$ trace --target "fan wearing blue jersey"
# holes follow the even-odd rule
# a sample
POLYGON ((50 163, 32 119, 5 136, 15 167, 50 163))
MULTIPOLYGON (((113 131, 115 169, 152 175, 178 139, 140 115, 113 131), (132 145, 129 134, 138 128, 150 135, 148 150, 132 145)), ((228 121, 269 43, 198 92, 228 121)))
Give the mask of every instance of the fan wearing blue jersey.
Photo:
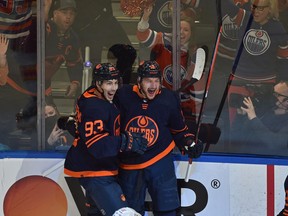
MULTIPOLYGON (((80 183, 86 191, 86 196, 89 206, 88 211, 88 215, 112 215, 117 210, 128 206, 124 195, 117 181, 118 167, 119 167, 118 158, 119 151, 127 151, 134 152, 135 155, 143 154, 147 147, 147 141, 141 133, 136 133, 124 131, 120 135, 120 118, 119 111, 112 101, 118 88, 120 75, 118 70, 111 63, 104 63, 95 65, 93 72, 93 78, 92 85, 78 98, 76 108, 76 123, 75 139, 66 156, 64 168, 64 173, 69 176, 79 179, 80 183)), ((65 129, 65 125, 57 123, 61 129, 65 129)))
POLYGON ((155 61, 145 61, 139 64, 138 73, 137 84, 133 86, 124 86, 117 91, 117 95, 114 100, 118 105, 121 115, 121 131, 137 132, 144 133, 148 141, 148 147, 144 154, 137 157, 131 152, 124 152, 120 153, 120 163, 119 176, 120 184, 130 207, 143 215, 145 211, 144 202, 147 188, 152 199, 154 215, 168 216, 176 215, 176 211, 180 206, 179 195, 173 161, 172 151, 176 145, 181 151, 186 153, 191 158, 199 158, 202 152, 203 145, 200 141, 195 144, 194 139, 194 135, 188 132, 188 128, 184 121, 181 109, 179 95, 172 91, 162 87, 162 78, 159 64, 155 61))

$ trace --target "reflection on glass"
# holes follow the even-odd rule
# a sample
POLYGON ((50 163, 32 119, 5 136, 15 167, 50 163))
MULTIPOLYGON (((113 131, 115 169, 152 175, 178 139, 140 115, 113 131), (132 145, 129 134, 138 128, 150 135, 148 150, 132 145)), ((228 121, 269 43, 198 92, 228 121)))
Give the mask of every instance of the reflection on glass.
MULTIPOLYGON (((277 80, 283 80, 287 79, 286 73, 288 66, 287 58, 284 57, 288 51, 287 44, 287 35, 280 21, 278 21, 279 16, 278 12, 277 1, 271 0, 261 0, 259 1, 252 1, 252 7, 243 9, 228 1, 223 1, 222 8, 222 12, 228 14, 232 18, 233 25, 238 26, 236 59, 233 63, 233 68, 231 68, 233 81, 228 93, 229 107, 228 111, 231 128, 230 151, 234 151, 246 153, 271 154, 281 154, 281 146, 275 146, 272 152, 270 147, 266 146, 264 141, 258 137, 258 141, 255 140, 251 141, 251 148, 245 150, 239 146, 244 146, 249 143, 246 139, 247 134, 240 130, 236 132, 237 125, 243 123, 239 114, 240 107, 231 107, 232 94, 239 94, 251 98, 251 102, 255 108, 258 117, 266 116, 267 104, 271 103, 267 100, 272 96, 271 86, 275 85, 277 80), (262 147, 257 148, 257 144, 262 147)), ((265 136, 265 129, 261 128, 254 129, 255 135, 259 131, 265 136)), ((247 115, 243 118, 252 118, 249 114, 249 110, 245 110, 247 115)), ((271 124, 275 123, 271 118, 271 124)), ((248 102, 244 98, 244 102, 248 102)))
POLYGON ((125 24, 127 26, 126 30, 131 32, 129 20, 123 20, 122 24, 117 20, 122 19, 123 15, 120 11, 119 1, 103 0, 76 0, 77 6, 77 17, 73 27, 79 35, 83 47, 90 46, 90 60, 93 64, 98 63, 104 60, 103 57, 103 51, 107 51, 109 48, 115 44, 126 44, 131 45, 131 42, 128 36, 122 26, 125 24), (115 15, 118 15, 118 19, 116 19, 115 15))
MULTIPOLYGON (((58 0, 56 1, 50 1, 46 2, 44 12, 45 10, 46 32, 45 39, 46 44, 45 53, 45 94, 49 99, 49 103, 46 101, 47 105, 52 105, 50 106, 57 110, 57 116, 56 114, 45 119, 46 126, 45 130, 48 138, 47 142, 46 149, 52 149, 61 144, 62 136, 64 132, 57 127, 56 121, 59 116, 58 111, 62 106, 66 106, 67 101, 73 102, 81 93, 83 62, 81 50, 81 45, 77 33, 73 30, 72 26, 77 18, 77 5, 75 1, 58 0)), ((73 110, 73 104, 71 107, 71 113, 73 110)))
MULTIPOLYGON (((196 85, 189 84, 195 67, 196 51, 197 47, 195 43, 195 17, 185 11, 181 11, 182 13, 180 24, 181 67, 180 76, 181 82, 181 86, 188 86, 180 91, 181 103, 186 119, 190 118, 194 122, 199 113, 199 109, 201 106, 201 100, 203 97, 203 84, 200 80, 196 85)), ((153 11, 158 9, 155 13, 167 14, 167 11, 171 10, 171 2, 165 1, 163 7, 159 7, 160 2, 155 2, 155 6, 151 5, 143 10, 143 14, 137 28, 137 37, 140 43, 151 49, 150 58, 156 60, 160 65, 163 77, 163 86, 166 88, 173 89, 173 83, 172 58, 173 54, 172 47, 172 33, 162 32, 159 30, 150 28, 150 22, 154 23, 162 24, 164 25, 162 17, 161 15, 157 21, 150 18, 153 12, 153 11), (161 10, 164 8, 168 8, 165 13, 161 10)), ((158 29, 164 29, 161 27, 158 29)))
MULTIPOLYGON (((217 144, 210 146, 209 152, 241 153, 271 155, 284 155, 275 143, 273 150, 260 138, 244 150, 241 146, 244 138, 243 132, 237 129, 241 122, 250 122, 247 114, 238 113, 245 97, 251 97, 257 120, 266 115, 267 110, 280 104, 286 104, 286 99, 274 93, 283 94, 273 88, 281 80, 287 81, 287 32, 287 5, 283 5, 283 0, 278 7, 277 0, 267 0, 251 1, 238 1, 222 0, 221 15, 217 10, 216 1, 206 0, 181 0, 179 11, 182 18, 179 24, 181 31, 181 73, 182 84, 189 81, 194 66, 196 49, 204 45, 208 47, 209 53, 203 79, 180 93, 183 109, 187 122, 194 126, 200 107, 208 71, 211 66, 213 51, 217 48, 216 59, 206 101, 202 123, 213 123, 222 98, 226 99, 217 124, 221 131, 221 137, 217 144), (215 43, 218 27, 218 18, 221 18, 222 30, 219 44, 215 43), (233 80, 227 96, 223 94, 232 70, 233 80), (185 21, 183 16, 190 17, 194 22, 185 21), (279 8, 279 22, 277 17, 279 8)), ((89 60, 93 63, 110 61, 112 56, 119 60, 118 45, 132 47, 132 52, 120 52, 121 61, 127 63, 130 76, 124 83, 135 83, 135 67, 140 60, 157 59, 163 71, 163 85, 167 88, 173 88, 172 64, 173 46, 172 36, 173 1, 164 0, 150 1, 140 1, 144 4, 136 10, 131 4, 124 10, 120 0, 74 0, 69 7, 63 5, 65 1, 55 1, 45 9, 46 17, 46 53, 45 76, 46 98, 51 97, 59 115, 69 115, 74 112, 75 99, 81 92, 84 50, 86 46, 90 47, 89 60), (143 24, 143 19, 148 11, 148 6, 152 6, 147 22, 143 24), (130 56, 134 59, 135 63, 128 64, 124 57, 130 56)), ((1 16, 0 39, 0 121, 1 125, 0 142, 6 150, 36 149, 37 145, 36 119, 37 113, 36 38, 36 0, 16 1, 8 0, 16 4, 1 4, 0 9, 1 16)), ((50 135, 60 132, 54 126, 55 119, 48 117, 46 123, 46 141, 50 135)), ((51 137, 45 148, 54 150, 57 145, 65 145, 64 139, 53 143, 51 137)), ((267 130, 259 126, 255 132, 264 135, 267 130)), ((284 110, 276 109, 278 114, 284 110)), ((273 128, 272 121, 268 128, 273 128)), ((67 143, 71 144, 69 137, 67 143)))
POLYGON ((4 66, 7 70, 4 73, 1 65, 1 75, 0 98, 1 102, 0 111, 0 122, 1 128, 0 139, 0 143, 6 146, 10 149, 29 149, 36 148, 36 143, 31 140, 36 132, 36 119, 37 111, 36 94, 37 90, 36 51, 36 15, 34 12, 36 8, 36 1, 29 0, 25 1, 17 1, 11 0, 0 3, 0 20, 1 24, 0 31, 2 43, 0 49, 3 50, 3 38, 6 37, 9 41, 8 49, 6 53, 1 53, 1 64, 5 57, 7 62, 4 66))
POLYGON ((241 103, 237 108, 237 114, 231 128, 231 151, 239 153, 246 153, 255 154, 272 155, 287 156, 287 143, 288 121, 288 100, 286 99, 288 95, 288 82, 279 81, 273 88, 274 89, 266 93, 264 97, 255 95, 252 97, 243 97, 241 103))

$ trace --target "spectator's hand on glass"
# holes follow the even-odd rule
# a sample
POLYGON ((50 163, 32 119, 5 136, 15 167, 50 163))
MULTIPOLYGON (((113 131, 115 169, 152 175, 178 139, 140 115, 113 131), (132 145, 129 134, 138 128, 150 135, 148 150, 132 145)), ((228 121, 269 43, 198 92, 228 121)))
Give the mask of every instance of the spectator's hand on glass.
POLYGON ((8 48, 9 43, 9 39, 6 38, 8 37, 4 36, 6 35, 0 34, 0 57, 5 56, 8 48))
POLYGON ((0 86, 5 85, 7 82, 8 68, 6 54, 8 48, 9 42, 9 41, 5 35, 1 34, 0 35, 0 86))
POLYGON ((75 82, 71 82, 69 86, 67 87, 66 96, 69 97, 75 97, 78 87, 78 84, 75 82))
POLYGON ((64 132, 63 130, 58 128, 57 124, 56 123, 52 131, 47 140, 47 143, 52 146, 53 145, 58 141, 63 134, 64 132))
POLYGON ((254 106, 252 101, 250 97, 244 97, 243 104, 247 107, 241 106, 241 110, 246 113, 249 120, 251 120, 257 117, 256 115, 254 106))

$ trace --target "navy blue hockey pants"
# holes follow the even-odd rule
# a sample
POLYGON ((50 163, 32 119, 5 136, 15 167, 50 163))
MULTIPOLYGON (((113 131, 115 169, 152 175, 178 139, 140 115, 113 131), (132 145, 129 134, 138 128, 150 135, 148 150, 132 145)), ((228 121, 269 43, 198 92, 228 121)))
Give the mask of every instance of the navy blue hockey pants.
POLYGON ((130 207, 134 209, 138 212, 144 215, 145 209, 145 203, 146 191, 147 189, 151 197, 154 215, 160 215, 161 211, 163 213, 161 215, 176 215, 175 210, 180 207, 179 195, 177 188, 177 182, 173 160, 171 153, 164 157, 164 158, 152 165, 143 169, 137 170, 127 170, 119 169, 119 181, 128 203, 130 207), (167 212, 166 214, 163 212, 167 212))
POLYGON ((112 216, 115 211, 123 207, 127 207, 128 205, 126 201, 122 191, 119 185, 115 176, 109 177, 87 177, 78 179, 80 183, 86 191, 86 197, 88 206, 87 215, 92 216, 101 216, 103 215, 112 216))

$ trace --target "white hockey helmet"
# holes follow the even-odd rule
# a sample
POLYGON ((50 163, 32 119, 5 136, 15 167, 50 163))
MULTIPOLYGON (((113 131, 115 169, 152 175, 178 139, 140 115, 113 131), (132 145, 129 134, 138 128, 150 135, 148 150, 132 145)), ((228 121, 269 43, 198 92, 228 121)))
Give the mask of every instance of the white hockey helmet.
POLYGON ((117 210, 113 215, 114 216, 140 216, 142 215, 136 212, 136 211, 131 208, 127 207, 123 207, 123 208, 117 210))

